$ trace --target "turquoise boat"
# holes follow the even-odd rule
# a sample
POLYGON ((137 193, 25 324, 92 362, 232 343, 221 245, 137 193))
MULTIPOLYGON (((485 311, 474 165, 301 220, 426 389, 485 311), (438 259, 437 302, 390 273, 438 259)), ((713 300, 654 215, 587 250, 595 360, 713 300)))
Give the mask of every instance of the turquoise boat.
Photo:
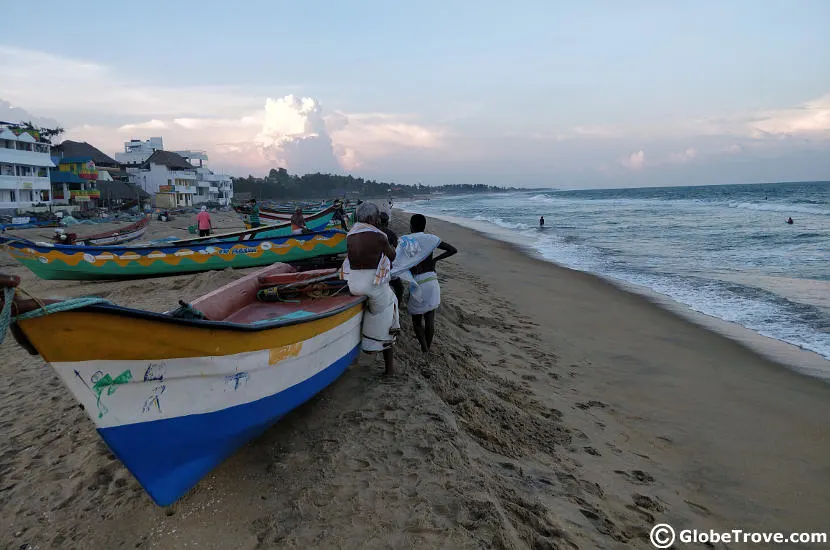
POLYGON ((288 236, 252 239, 244 241, 193 243, 178 245, 167 243, 154 246, 86 246, 39 243, 12 237, 0 237, 0 245, 15 259, 41 278, 52 280, 104 280, 138 278, 233 268, 245 268, 269 265, 278 262, 301 262, 318 258, 346 253, 346 234, 336 229, 288 236))

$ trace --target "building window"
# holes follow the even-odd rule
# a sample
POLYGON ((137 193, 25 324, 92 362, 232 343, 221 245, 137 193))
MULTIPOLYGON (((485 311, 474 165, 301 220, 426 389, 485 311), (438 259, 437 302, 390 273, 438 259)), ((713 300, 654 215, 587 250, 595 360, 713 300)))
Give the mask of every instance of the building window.
POLYGON ((14 190, 10 190, 9 192, 10 198, 10 202, 15 202, 17 201, 16 196, 16 191, 14 190))

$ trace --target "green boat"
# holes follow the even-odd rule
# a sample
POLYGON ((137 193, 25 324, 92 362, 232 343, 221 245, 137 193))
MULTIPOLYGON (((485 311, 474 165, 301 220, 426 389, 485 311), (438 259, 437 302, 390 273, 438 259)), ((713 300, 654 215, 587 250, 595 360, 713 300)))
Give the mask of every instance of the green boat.
POLYGON ((301 262, 327 256, 346 253, 346 235, 343 231, 327 230, 296 235, 228 242, 191 243, 186 245, 132 246, 84 246, 37 243, 18 238, 0 237, 0 245, 14 258, 41 278, 53 280, 105 280, 138 278, 233 268, 245 268, 269 265, 278 262, 301 262))

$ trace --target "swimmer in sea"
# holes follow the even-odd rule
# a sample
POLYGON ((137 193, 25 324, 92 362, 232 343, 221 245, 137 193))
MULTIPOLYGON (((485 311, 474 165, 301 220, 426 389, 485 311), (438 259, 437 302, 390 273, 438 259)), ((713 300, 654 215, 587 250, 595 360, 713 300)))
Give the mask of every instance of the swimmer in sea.
POLYGON ((786 222, 788 224, 793 224, 794 222, 792 218, 790 217, 789 216, 786 222))

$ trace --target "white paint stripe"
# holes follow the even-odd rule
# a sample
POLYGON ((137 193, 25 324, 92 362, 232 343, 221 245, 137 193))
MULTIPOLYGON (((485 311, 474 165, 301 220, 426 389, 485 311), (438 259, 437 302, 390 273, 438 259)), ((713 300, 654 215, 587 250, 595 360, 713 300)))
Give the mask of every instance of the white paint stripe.
POLYGON ((357 315, 341 325, 304 341, 298 355, 269 365, 270 351, 266 349, 232 355, 161 360, 101 360, 53 363, 55 369, 63 381, 85 409, 98 428, 102 428, 215 411, 251 402, 278 393, 299 383, 320 372, 345 355, 359 343, 362 315, 357 315), (132 377, 131 382, 103 388, 99 404, 93 381, 107 374, 114 379, 128 370, 132 377), (145 375, 150 379, 144 382, 145 375))

